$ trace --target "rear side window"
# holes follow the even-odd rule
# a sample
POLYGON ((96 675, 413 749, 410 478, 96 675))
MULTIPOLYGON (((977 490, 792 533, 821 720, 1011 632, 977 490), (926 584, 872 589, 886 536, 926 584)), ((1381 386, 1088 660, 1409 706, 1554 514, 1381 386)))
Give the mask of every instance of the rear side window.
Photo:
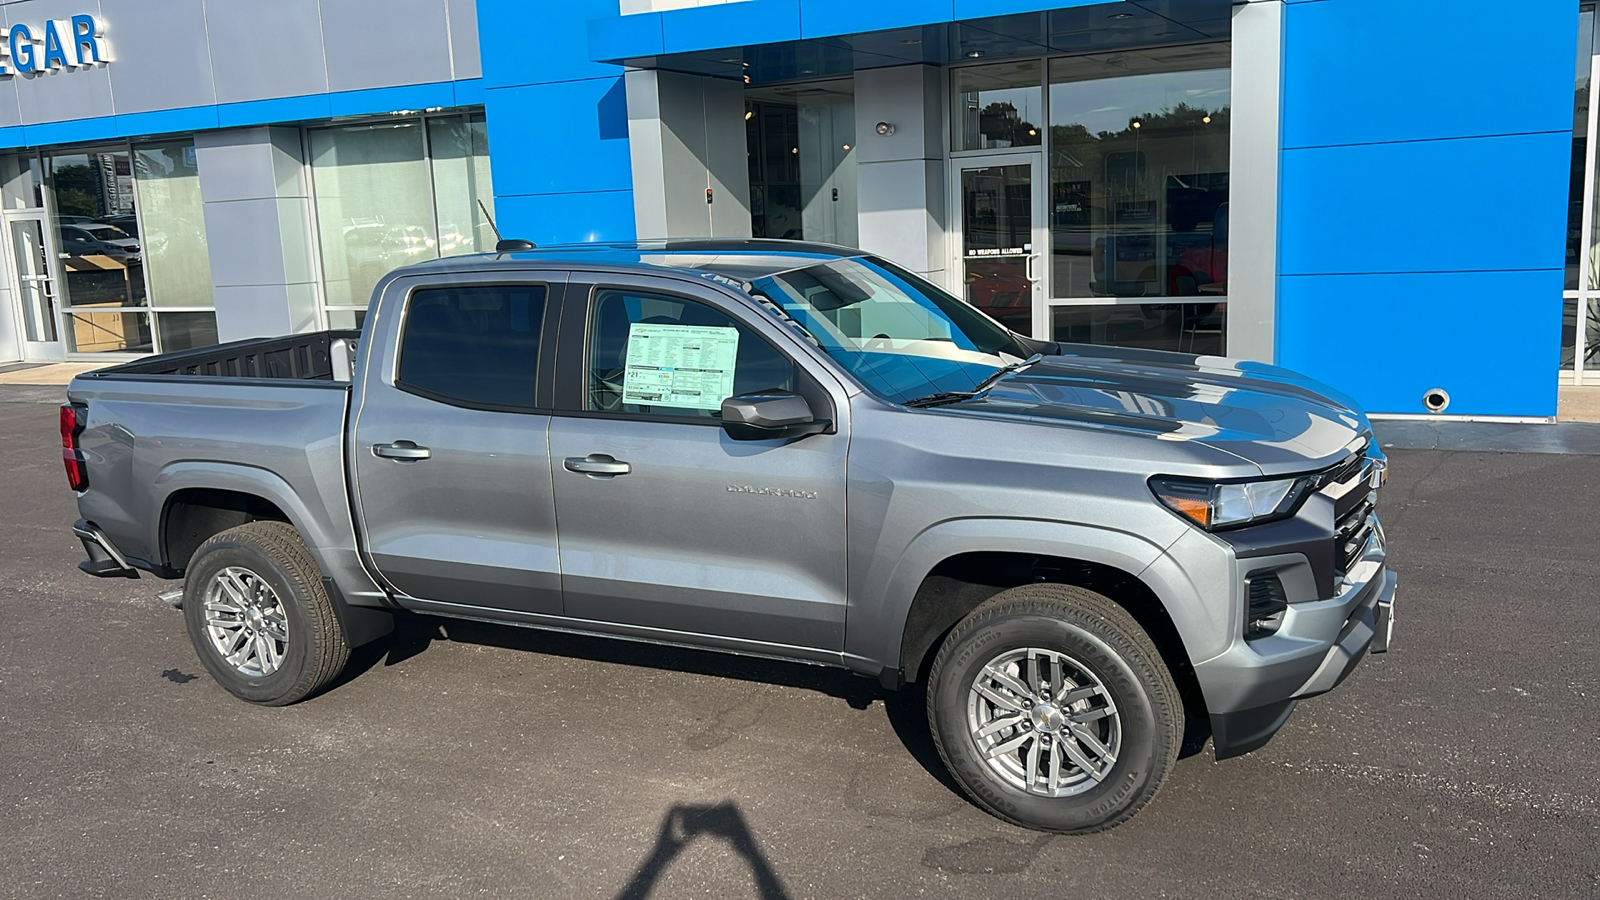
POLYGON ((545 285, 496 285, 422 289, 411 294, 400 342, 398 384, 403 390, 446 403, 470 407, 527 409, 535 407, 535 386, 542 321, 548 292, 545 285))

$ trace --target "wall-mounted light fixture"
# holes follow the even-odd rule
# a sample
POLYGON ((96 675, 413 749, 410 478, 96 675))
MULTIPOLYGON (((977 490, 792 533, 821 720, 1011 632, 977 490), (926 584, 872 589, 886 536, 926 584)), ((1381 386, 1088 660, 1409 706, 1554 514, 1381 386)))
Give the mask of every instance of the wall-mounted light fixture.
POLYGON ((895 131, 895 126, 890 123, 881 121, 875 125, 876 132, 880 135, 892 135, 895 131))

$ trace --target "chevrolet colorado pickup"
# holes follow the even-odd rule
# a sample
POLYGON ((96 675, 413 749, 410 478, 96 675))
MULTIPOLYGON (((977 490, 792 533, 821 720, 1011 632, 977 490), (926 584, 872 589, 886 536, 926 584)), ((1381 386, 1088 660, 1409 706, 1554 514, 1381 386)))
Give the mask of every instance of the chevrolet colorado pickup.
POLYGON ((977 804, 1009 822, 1062 833, 1108 829, 1142 809, 1171 770, 1189 721, 1209 726, 1218 759, 1262 747, 1301 700, 1334 689, 1366 655, 1388 649, 1395 587, 1374 505, 1386 466, 1363 412, 1336 391, 1280 368, 1224 358, 1041 342, 1010 332, 977 310, 881 258, 844 248, 787 242, 702 240, 547 248, 441 260, 397 270, 378 284, 363 329, 248 341, 144 359, 76 377, 60 414, 64 462, 83 517, 74 526, 95 576, 181 579, 185 626, 202 664, 226 690, 253 704, 286 705, 316 693, 340 672, 352 648, 385 636, 400 613, 448 616, 827 664, 926 692, 929 725, 945 764, 977 804))

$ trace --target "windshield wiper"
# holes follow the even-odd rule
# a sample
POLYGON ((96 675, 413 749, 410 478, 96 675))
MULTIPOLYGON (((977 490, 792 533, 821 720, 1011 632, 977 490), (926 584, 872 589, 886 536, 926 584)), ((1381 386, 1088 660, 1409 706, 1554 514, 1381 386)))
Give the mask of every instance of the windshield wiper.
POLYGON ((902 405, 912 408, 926 408, 972 398, 990 389, 1003 377, 1032 365, 1044 358, 1044 354, 1037 353, 1024 360, 1002 366, 969 391, 949 391, 936 393, 906 401, 902 405))

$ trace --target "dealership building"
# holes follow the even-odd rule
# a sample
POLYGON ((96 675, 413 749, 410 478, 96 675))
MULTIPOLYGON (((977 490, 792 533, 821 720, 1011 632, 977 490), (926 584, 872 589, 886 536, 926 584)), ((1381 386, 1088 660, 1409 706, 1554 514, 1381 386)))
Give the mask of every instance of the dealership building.
POLYGON ((1560 384, 1600 383, 1600 264, 1594 118, 1588 99, 1596 47, 1593 3, 1470 0, 574 0, 558 3, 463 0, 23 0, 0 8, 0 362, 111 361, 250 337, 360 325, 370 290, 384 273, 409 262, 492 249, 499 234, 544 243, 708 236, 800 239, 858 246, 895 260, 1033 337, 1273 361, 1334 384, 1379 414, 1554 417, 1560 384))

